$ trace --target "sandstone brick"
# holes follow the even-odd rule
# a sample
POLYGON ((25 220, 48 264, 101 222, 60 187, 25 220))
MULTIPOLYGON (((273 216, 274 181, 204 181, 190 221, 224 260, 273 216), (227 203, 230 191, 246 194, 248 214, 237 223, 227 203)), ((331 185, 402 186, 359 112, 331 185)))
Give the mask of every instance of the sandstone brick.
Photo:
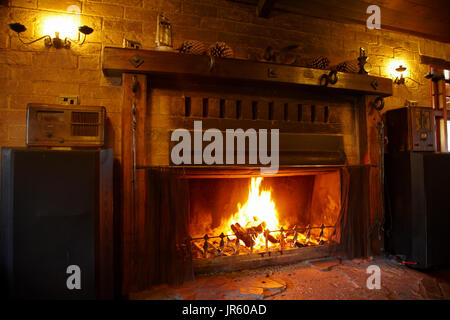
POLYGON ((145 9, 137 7, 125 7, 124 16, 125 19, 130 20, 136 20, 143 21, 154 20, 156 26, 156 19, 158 12, 151 9, 145 9))
POLYGON ((123 33, 121 32, 111 31, 107 30, 102 32, 102 41, 104 45, 122 45, 123 41, 123 33))
POLYGON ((407 41, 394 38, 393 37, 383 36, 384 37, 380 37, 380 43, 387 46, 396 47, 400 47, 406 50, 414 52, 418 52, 419 48, 418 41, 414 41, 410 40, 407 41))
POLYGON ((9 43, 10 39, 8 34, 0 34, 0 49, 4 49, 9 47, 9 43))
POLYGON ((393 57, 393 48, 385 46, 379 45, 381 46, 369 46, 369 47, 366 52, 366 53, 369 57, 373 55, 383 56, 388 57, 393 57))
MULTIPOLYGON (((218 8, 217 13, 217 17, 234 21, 251 22, 255 21, 255 14, 254 7, 250 6, 239 6, 237 3, 236 6, 230 7, 222 7, 218 8)), ((268 20, 262 17, 260 21, 264 24, 268 24, 268 20)))
POLYGON ((14 7, 31 8, 36 8, 37 6, 37 0, 10 0, 10 6, 14 7))
POLYGON ((101 43, 94 43, 89 42, 85 43, 81 46, 74 45, 71 49, 72 54, 85 55, 98 55, 98 57, 101 53, 102 47, 101 43))
POLYGON ((32 88, 33 82, 25 79, 21 80, 0 79, 0 94, 23 94, 29 92, 32 88))
POLYGON ((3 109, 8 108, 10 98, 9 95, 4 94, 0 94, 0 109, 3 109))
POLYGON ((410 61, 416 60, 420 61, 420 57, 419 57, 418 53, 416 53, 406 50, 402 48, 394 48, 393 50, 394 58, 399 59, 408 60, 412 60, 410 61))
POLYGON ((8 127, 6 125, 2 125, 1 127, 0 125, 0 145, 3 145, 3 141, 4 142, 8 140, 8 127))
POLYGON ((211 17, 217 16, 218 9, 216 7, 194 2, 183 2, 182 11, 183 13, 201 16, 202 17, 209 16, 213 16, 211 17))
POLYGON ((67 9, 71 6, 78 6, 81 12, 82 5, 80 1, 66 0, 60 0, 56 1, 52 0, 38 0, 38 9, 53 10, 67 12, 67 9))
POLYGON ((49 52, 33 53, 33 65, 41 67, 48 67, 64 69, 76 69, 78 65, 78 61, 77 57, 71 51, 65 50, 61 50, 53 52, 47 51, 49 52))
POLYGON ((103 3, 120 5, 134 7, 142 7, 143 0, 102 0, 103 3))
POLYGON ((32 63, 32 58, 33 54, 30 52, 25 52, 8 50, 0 51, 0 63, 4 63, 10 65, 31 65, 32 63))
POLYGON ((21 140, 25 141, 26 133, 26 126, 20 125, 15 125, 13 126, 9 126, 8 135, 8 139, 13 140, 21 140))
MULTIPOLYGON (((179 26, 187 26, 196 27, 200 26, 200 21, 202 17, 194 15, 186 14, 182 14, 172 13, 169 18, 171 22, 172 25, 176 28, 179 26)), ((156 21, 156 15, 155 17, 155 23, 156 21)))
POLYGON ((119 18, 123 17, 124 12, 124 8, 121 6, 105 4, 87 2, 84 6, 83 11, 83 13, 97 16, 106 17, 114 17, 119 18))
POLYGON ((99 85, 100 83, 101 76, 100 72, 99 72, 95 70, 80 70, 79 73, 79 83, 82 84, 99 85))
POLYGON ((162 10, 168 17, 171 21, 171 17, 170 14, 173 13, 179 13, 181 10, 181 0, 144 0, 143 2, 143 6, 144 8, 156 11, 160 11, 162 10))
MULTIPOLYGON (((356 32, 355 35, 355 39, 358 43, 359 42, 370 44, 375 44, 375 45, 379 44, 379 37, 375 34, 369 31, 365 31, 367 32, 356 32)), ((384 44, 390 46, 390 44, 381 42, 384 44)))
POLYGON ((78 83, 65 83, 49 81, 34 81, 33 86, 32 92, 34 95, 53 96, 57 96, 65 94, 78 94, 79 90, 79 86, 78 83))
POLYGON ((120 87, 103 86, 93 87, 89 85, 80 85, 80 96, 87 98, 102 99, 109 99, 119 101, 121 104, 122 95, 122 91, 120 87))
POLYGON ((80 56, 79 59, 79 69, 82 70, 98 70, 100 66, 100 56, 98 55, 90 55, 88 56, 80 56))
POLYGON ((105 19, 103 25, 103 29, 106 30, 110 30, 114 31, 142 33, 142 22, 136 21, 115 20, 105 19))
POLYGON ((204 42, 209 42, 211 43, 217 41, 219 38, 217 34, 217 32, 213 31, 207 30, 200 28, 188 27, 186 27, 181 29, 175 30, 173 31, 173 35, 174 39, 186 40, 187 39, 200 39, 204 42))
POLYGON ((2 110, 0 120, 0 124, 3 126, 9 124, 25 124, 26 122, 26 110, 2 110))

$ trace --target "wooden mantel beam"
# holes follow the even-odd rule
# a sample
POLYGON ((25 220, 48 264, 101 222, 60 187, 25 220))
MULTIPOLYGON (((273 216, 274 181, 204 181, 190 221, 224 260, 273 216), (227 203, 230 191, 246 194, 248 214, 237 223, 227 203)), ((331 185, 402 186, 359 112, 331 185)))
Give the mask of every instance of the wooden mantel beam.
POLYGON ((272 9, 273 9, 276 0, 259 0, 256 8, 256 12, 258 17, 268 18, 272 9))
MULTIPOLYGON (((106 76, 119 76, 124 73, 142 73, 154 76, 166 76, 205 79, 209 81, 230 80, 238 83, 259 83, 263 82, 273 85, 283 85, 322 88, 321 79, 325 73, 326 76, 330 71, 303 67, 235 59, 210 58, 209 56, 201 55, 183 54, 175 52, 166 52, 106 47, 103 50, 103 70, 106 76)), ((392 95, 392 79, 360 74, 337 72, 338 80, 335 84, 328 84, 327 89, 332 90, 350 91, 355 93, 376 95, 384 97, 392 95)))

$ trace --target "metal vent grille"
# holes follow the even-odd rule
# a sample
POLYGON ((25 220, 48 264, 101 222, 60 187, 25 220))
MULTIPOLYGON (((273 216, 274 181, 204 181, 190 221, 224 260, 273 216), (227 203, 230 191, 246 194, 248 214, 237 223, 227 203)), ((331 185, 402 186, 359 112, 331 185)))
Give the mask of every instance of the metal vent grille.
POLYGON ((72 136, 94 136, 94 137, 98 136, 99 126, 99 113, 95 112, 72 112, 71 117, 71 132, 72 136))

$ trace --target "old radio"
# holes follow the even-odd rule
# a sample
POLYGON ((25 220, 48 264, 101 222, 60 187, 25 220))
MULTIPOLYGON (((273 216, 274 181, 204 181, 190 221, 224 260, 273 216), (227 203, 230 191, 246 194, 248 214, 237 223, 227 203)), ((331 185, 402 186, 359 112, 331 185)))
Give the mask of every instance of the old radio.
POLYGON ((386 111, 386 121, 388 140, 388 152, 405 151, 435 151, 435 134, 433 114, 433 109, 429 107, 406 107, 397 109, 386 111))
POLYGON ((100 147, 104 145, 105 107, 99 106, 72 106, 68 107, 57 105, 29 104, 27 107, 27 131, 26 142, 28 146, 43 146, 54 147, 58 146, 71 147, 100 147))

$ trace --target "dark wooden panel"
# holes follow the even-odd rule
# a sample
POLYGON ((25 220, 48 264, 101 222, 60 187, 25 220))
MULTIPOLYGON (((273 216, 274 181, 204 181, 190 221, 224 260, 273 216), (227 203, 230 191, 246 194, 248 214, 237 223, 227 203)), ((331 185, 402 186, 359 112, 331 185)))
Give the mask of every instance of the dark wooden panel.
POLYGON ((257 10, 257 15, 260 17, 268 17, 274 5, 276 0, 260 0, 258 1, 257 10))
POLYGON ((443 59, 440 59, 422 55, 420 55, 421 63, 423 64, 430 65, 434 67, 438 67, 446 69, 450 69, 450 61, 447 61, 443 59))
MULTIPOLYGON (((450 22, 448 15, 450 4, 448 0, 435 0, 431 1, 423 0, 312 0, 308 1, 288 0, 277 0, 271 11, 272 16, 286 12, 344 23, 355 23, 365 25, 367 17, 366 10, 369 5, 378 5, 381 10, 381 28, 420 36, 439 41, 450 42, 450 35, 448 31, 450 28, 450 22)), ((258 6, 258 0, 232 0, 254 6, 258 6)))

